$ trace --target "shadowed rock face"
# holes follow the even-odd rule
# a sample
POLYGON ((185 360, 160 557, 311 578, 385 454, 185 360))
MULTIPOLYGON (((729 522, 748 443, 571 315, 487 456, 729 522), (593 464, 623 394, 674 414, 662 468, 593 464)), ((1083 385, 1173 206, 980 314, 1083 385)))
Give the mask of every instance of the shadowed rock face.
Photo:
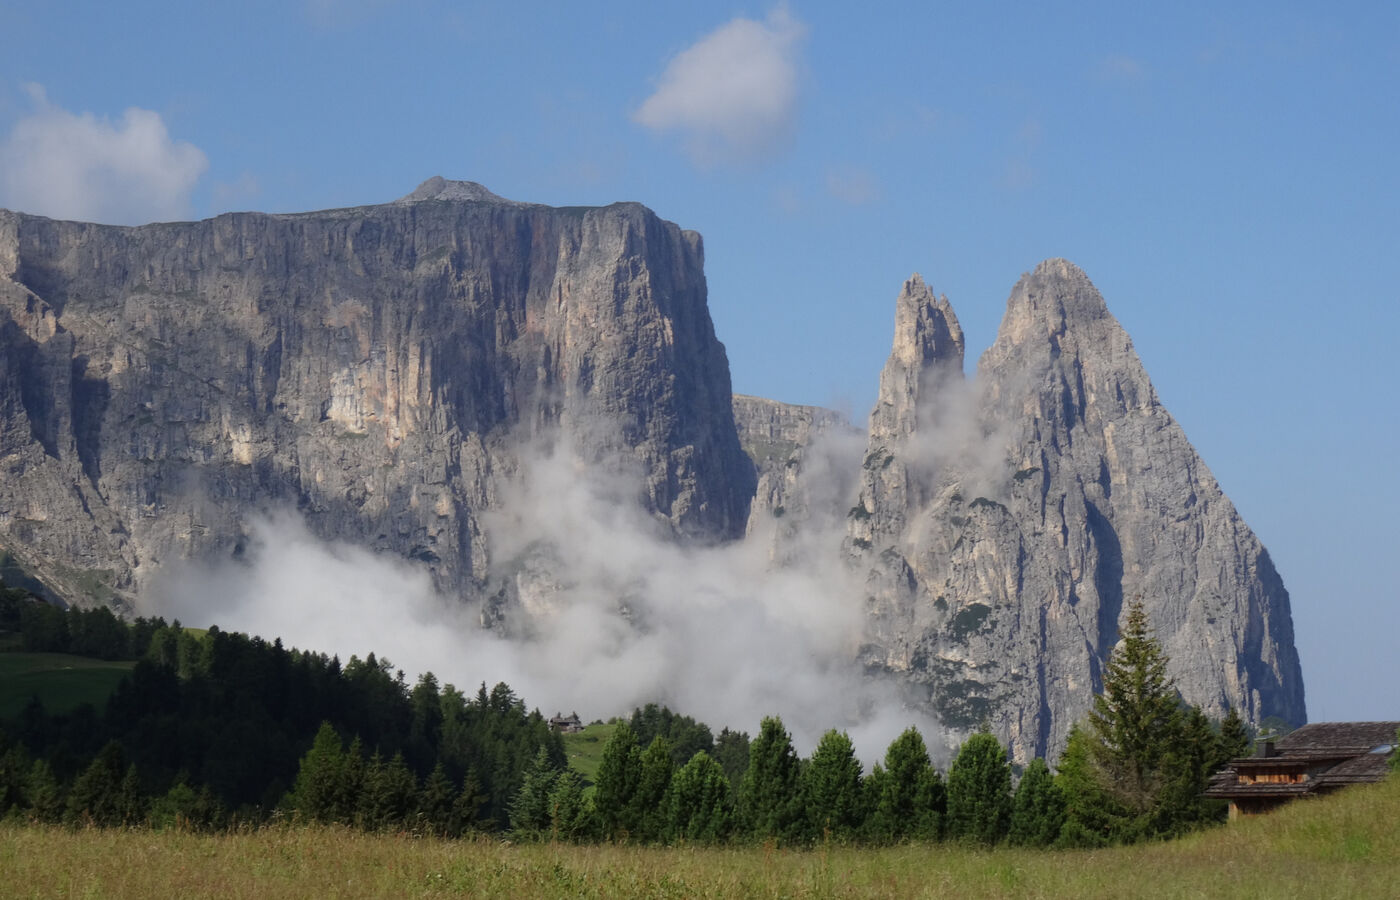
POLYGON ((62 222, 0 210, 0 547, 45 575, 57 595, 119 600, 138 590, 152 571, 173 560, 239 553, 246 515, 274 503, 299 507, 315 532, 420 560, 449 592, 470 596, 488 588, 489 551, 479 520, 517 469, 521 441, 562 438, 585 463, 625 465, 638 484, 638 501, 679 538, 715 541, 743 536, 755 476, 734 432, 727 361, 708 315, 701 239, 635 204, 563 209, 504 201, 475 184, 433 179, 396 204, 295 215, 229 214, 208 221, 126 228, 62 222))
POLYGON ((1084 273, 1064 260, 1049 260, 1015 285, 996 342, 981 358, 975 383, 967 386, 950 364, 961 359, 961 341, 938 340, 941 333, 956 334, 946 302, 907 285, 899 300, 895 347, 881 381, 858 503, 849 520, 848 548, 868 574, 869 639, 864 661, 925 686, 927 701, 951 726, 968 729, 989 720, 1021 759, 1062 749, 1069 727, 1086 713, 1117 635, 1125 602, 1140 598, 1171 661, 1170 670, 1186 700, 1217 716, 1233 705, 1254 721, 1270 715, 1301 723, 1306 715, 1287 592, 1264 550, 1160 402, 1128 338, 1084 273))

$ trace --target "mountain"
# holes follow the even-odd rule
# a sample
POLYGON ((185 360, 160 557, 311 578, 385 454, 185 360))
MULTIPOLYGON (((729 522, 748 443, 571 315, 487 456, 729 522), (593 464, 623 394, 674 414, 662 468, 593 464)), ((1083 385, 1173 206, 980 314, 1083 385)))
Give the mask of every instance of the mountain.
MULTIPOLYGON (((1144 603, 1185 699, 1216 715, 1233 705, 1252 721, 1307 717, 1287 593, 1269 558, 1158 398, 1130 341, 1084 273, 1062 259, 1043 262, 1013 289, 999 334, 970 381, 964 374, 965 337, 950 303, 914 275, 896 299, 894 343, 865 432, 830 411, 732 394, 727 360, 708 313, 701 239, 634 203, 559 209, 504 199, 475 183, 434 178, 391 204, 290 215, 235 213, 200 222, 113 228, 0 211, 0 570, 38 575, 53 598, 128 606, 176 563, 247 557, 259 514, 294 508, 314 535, 397 556, 427 570, 444 595, 477 603, 482 624, 510 633, 557 612, 582 582, 634 632, 660 627, 637 600, 662 546, 754 542, 758 569, 804 573, 823 603, 783 606, 785 616, 811 616, 827 647, 846 646, 868 673, 897 681, 907 702, 935 714, 956 734, 989 722, 1021 758, 1056 752, 1090 705, 1128 603, 1144 603), (608 488, 603 503, 647 513, 639 531, 567 516, 569 495, 584 474, 608 488), (583 528, 591 553, 630 561, 600 581, 572 577, 568 543, 583 528)), ((667 557, 676 566, 718 557, 688 552, 667 557)), ((844 673, 850 659, 810 661, 844 673)), ((766 589, 743 569, 744 591, 766 589)))
POLYGON ((905 678, 947 725, 968 730, 988 721, 1022 759, 1061 748, 1070 727, 1086 713, 1118 634, 1125 603, 1141 600, 1171 661, 1169 670, 1186 700, 1219 717, 1232 705, 1253 722, 1272 715, 1297 724, 1306 719, 1301 672, 1294 643, 1288 594, 1270 559, 1157 396, 1129 339, 1083 271, 1063 260, 1047 260, 1014 286, 996 341, 981 358, 972 384, 962 378, 962 335, 950 306, 914 276, 897 299, 895 345, 881 377, 857 499, 848 517, 848 552, 866 576, 869 631, 861 657, 869 667, 905 678))
POLYGON ((756 475, 734 432, 727 360, 708 315, 701 239, 634 203, 559 209, 504 200, 477 184, 434 178, 393 204, 292 215, 230 214, 199 222, 112 228, 0 211, 0 549, 43 579, 54 596, 122 603, 140 592, 154 572, 172 561, 241 554, 248 514, 274 505, 298 508, 314 533, 419 560, 445 591, 462 597, 497 591, 482 514, 499 506, 502 487, 518 474, 520 447, 557 439, 584 464, 624 466, 640 476, 637 501, 679 540, 717 541, 743 536, 756 475))

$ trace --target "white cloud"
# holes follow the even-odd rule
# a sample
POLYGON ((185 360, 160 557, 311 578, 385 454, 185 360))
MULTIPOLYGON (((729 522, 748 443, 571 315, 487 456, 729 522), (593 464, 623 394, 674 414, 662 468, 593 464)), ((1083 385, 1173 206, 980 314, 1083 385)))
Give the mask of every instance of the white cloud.
POLYGON ((799 86, 799 48, 807 28, 783 7, 779 6, 762 22, 740 17, 732 20, 671 59, 656 90, 633 115, 634 121, 654 131, 681 133, 692 158, 700 165, 758 159, 779 149, 790 136, 795 120, 799 86))
POLYGON ((53 217, 116 224, 133 224, 182 218, 189 215, 191 191, 208 166, 206 155, 191 143, 172 141, 158 112, 130 107, 116 123, 89 113, 75 114, 49 103, 42 86, 27 85, 34 111, 19 120, 0 144, 0 206, 53 217))

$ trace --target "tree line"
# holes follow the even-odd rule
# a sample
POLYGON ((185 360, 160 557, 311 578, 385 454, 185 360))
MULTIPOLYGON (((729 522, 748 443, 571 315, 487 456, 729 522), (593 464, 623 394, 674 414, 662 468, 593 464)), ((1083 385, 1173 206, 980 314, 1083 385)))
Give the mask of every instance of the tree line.
POLYGON ((716 737, 705 724, 652 703, 617 721, 592 785, 567 766, 561 737, 503 683, 469 696, 425 673, 413 686, 384 659, 340 660, 213 628, 201 634, 158 619, 123 622, 106 610, 64 611, 0 587, 0 631, 18 632, 23 647, 137 660, 133 670, 100 712, 90 707, 50 714, 35 699, 16 719, 0 724, 0 816, 104 825, 139 824, 216 828, 277 818, 454 836, 471 831, 510 831, 520 839, 675 843, 963 841, 991 845, 1086 847, 1173 836, 1224 819, 1224 805, 1200 796, 1212 772, 1249 749, 1249 730, 1233 711, 1219 724, 1180 701, 1141 605, 1133 605, 1090 716, 1073 731, 1055 772, 1040 758, 1016 772, 1004 747, 985 729, 967 738, 944 773, 934 765, 922 735, 912 727, 896 738, 867 774, 845 732, 828 730, 809 758, 799 758, 779 717, 765 718, 755 737, 725 728, 716 737))

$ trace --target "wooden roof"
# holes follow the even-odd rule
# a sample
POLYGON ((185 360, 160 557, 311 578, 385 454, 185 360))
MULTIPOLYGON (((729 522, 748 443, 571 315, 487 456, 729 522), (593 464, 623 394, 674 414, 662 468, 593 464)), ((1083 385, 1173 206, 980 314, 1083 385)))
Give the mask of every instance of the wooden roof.
POLYGON ((1233 760, 1210 780, 1205 796, 1238 800, 1249 798, 1283 799, 1335 789, 1350 784, 1380 782, 1389 771, 1389 761, 1400 741, 1397 737, 1400 722, 1357 722, 1353 723, 1315 723, 1306 725, 1279 739, 1266 752, 1264 743, 1255 755, 1233 760), (1240 783, 1239 774, 1261 770, 1308 771, 1307 780, 1295 783, 1240 783))

